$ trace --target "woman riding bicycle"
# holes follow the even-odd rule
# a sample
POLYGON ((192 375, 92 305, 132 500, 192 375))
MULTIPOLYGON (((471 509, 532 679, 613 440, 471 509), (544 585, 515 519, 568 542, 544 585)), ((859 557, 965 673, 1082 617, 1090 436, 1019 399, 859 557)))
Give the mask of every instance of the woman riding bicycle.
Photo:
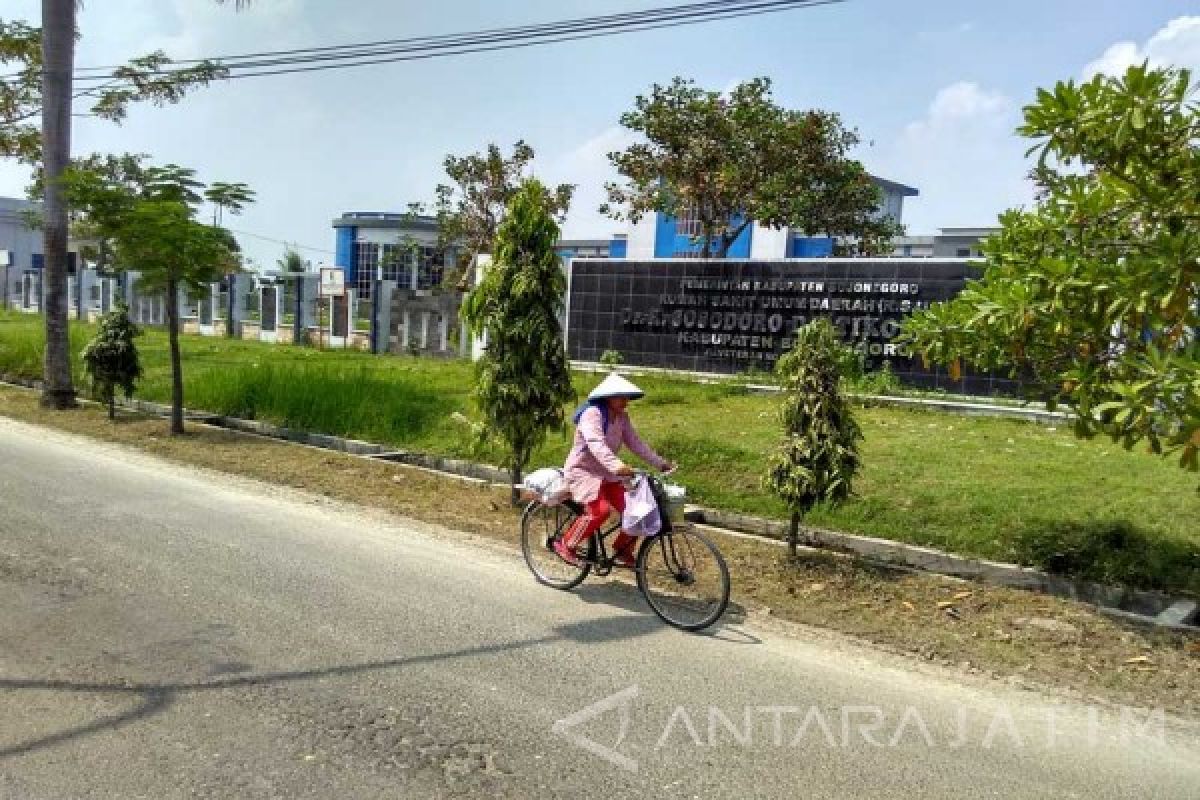
MULTIPOLYGON (((670 471, 675 465, 660 456, 638 437, 627 411, 629 401, 644 397, 644 392, 631 382, 614 372, 604 379, 591 393, 574 415, 576 429, 573 445, 564 469, 564 477, 573 500, 586 510, 554 544, 555 552, 569 564, 579 565, 577 548, 604 525, 611 513, 623 513, 625 506, 625 488, 623 480, 633 476, 635 472, 615 455, 623 445, 660 471, 670 471)), ((632 567, 637 539, 622 532, 614 542, 616 563, 632 567)))

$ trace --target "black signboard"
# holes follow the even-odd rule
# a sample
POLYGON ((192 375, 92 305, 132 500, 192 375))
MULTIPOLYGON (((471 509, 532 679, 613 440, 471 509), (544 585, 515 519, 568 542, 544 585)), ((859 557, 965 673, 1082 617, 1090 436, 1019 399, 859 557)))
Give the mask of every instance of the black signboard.
POLYGON ((213 323, 213 305, 214 299, 210 293, 204 292, 200 298, 198 311, 199 319, 199 324, 205 326, 211 326, 213 323))
POLYGON ((982 267, 966 260, 918 259, 817 259, 774 261, 657 260, 653 261, 572 260, 568 328, 568 353, 573 360, 598 361, 606 351, 616 350, 629 365, 732 374, 753 370, 770 371, 780 356, 792 347, 794 330, 815 318, 827 317, 849 343, 865 356, 869 369, 879 369, 886 361, 905 384, 975 394, 1009 393, 1015 388, 1011 381, 987 375, 967 375, 953 381, 944 369, 927 368, 895 341, 905 315, 958 294, 968 279, 979 276, 982 267))
POLYGON ((277 316, 278 312, 278 302, 277 297, 278 289, 274 286, 264 286, 261 291, 261 330, 268 333, 276 331, 278 322, 277 316))
POLYGON ((343 293, 342 295, 331 297, 332 311, 331 332, 331 336, 339 338, 346 338, 349 334, 349 298, 347 294, 343 293))

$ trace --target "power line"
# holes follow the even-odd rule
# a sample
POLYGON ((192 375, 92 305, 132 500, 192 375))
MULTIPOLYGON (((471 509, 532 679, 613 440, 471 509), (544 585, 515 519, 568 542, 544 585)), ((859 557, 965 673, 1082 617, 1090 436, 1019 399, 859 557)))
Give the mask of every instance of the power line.
MULTIPOLYGON (((846 0, 726 0, 667 7, 647 11, 588 18, 516 28, 506 28, 443 36, 388 40, 360 44, 268 52, 215 59, 199 59, 177 62, 184 65, 212 61, 230 70, 226 80, 357 67, 498 51, 677 27, 841 3, 846 0)), ((79 83, 113 81, 112 74, 79 76, 79 83)), ((170 75, 178 70, 168 70, 159 74, 170 75)))
MULTIPOLYGON (((843 0, 723 0, 711 1, 525 26, 491 29, 465 33, 383 40, 361 43, 181 60, 175 63, 184 64, 219 62, 228 68, 244 68, 270 66, 307 61, 358 58, 405 52, 454 49, 499 41, 524 40, 561 36, 570 33, 593 32, 615 35, 638 26, 666 22, 701 22, 706 17, 719 17, 747 10, 810 6, 843 0)), ((75 73, 81 78, 86 78, 85 72, 98 70, 110 73, 118 67, 82 68, 75 73)), ((530 46, 540 42, 530 41, 530 46)))
POLYGON ((237 229, 227 227, 226 229, 233 233, 297 249, 321 253, 331 255, 336 255, 335 251, 322 248, 308 246, 285 240, 270 237, 237 229))
MULTIPOLYGON (((393 48, 407 48, 425 45, 452 47, 473 44, 480 40, 514 36, 529 37, 540 35, 553 35, 600 26, 627 25, 668 20, 680 15, 736 11, 738 7, 762 4, 765 0, 710 0, 708 1, 545 23, 481 30, 472 32, 379 40, 349 44, 257 52, 192 59, 173 60, 177 64, 196 64, 214 61, 230 66, 244 66, 241 62, 247 59, 281 56, 308 56, 321 53, 333 53, 348 57, 357 57, 387 52, 393 48)), ((121 67, 115 66, 100 67, 81 67, 76 69, 76 77, 84 77, 84 73, 97 71, 109 73, 121 67)), ((782 0, 769 5, 824 5, 813 0, 782 0)))

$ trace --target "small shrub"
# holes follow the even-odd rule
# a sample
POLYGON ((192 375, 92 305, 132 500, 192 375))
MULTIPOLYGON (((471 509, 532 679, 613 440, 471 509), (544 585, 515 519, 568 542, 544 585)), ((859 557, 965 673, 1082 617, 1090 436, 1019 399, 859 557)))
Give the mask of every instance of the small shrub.
POLYGON ((851 382, 852 389, 857 392, 872 395, 893 395, 900 392, 901 386, 898 376, 892 370, 890 362, 885 361, 880 369, 862 374, 855 380, 851 382))
POLYGON ((95 337, 83 348, 82 355, 85 372, 91 379, 93 391, 98 398, 107 405, 110 420, 115 419, 115 395, 119 388, 127 398, 132 397, 136 382, 143 373, 134 339, 140 334, 138 327, 129 319, 127 306, 119 300, 115 309, 102 317, 95 337))
POLYGON ((615 369, 624 363, 624 357, 618 350, 610 349, 604 352, 600 358, 600 363, 605 366, 611 369, 615 369))

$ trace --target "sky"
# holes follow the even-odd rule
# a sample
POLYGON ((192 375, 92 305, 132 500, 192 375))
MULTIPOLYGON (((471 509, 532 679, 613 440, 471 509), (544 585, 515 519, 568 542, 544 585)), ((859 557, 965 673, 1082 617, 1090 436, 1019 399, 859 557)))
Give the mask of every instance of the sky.
MULTIPOLYGON (((907 200, 904 221, 911 235, 929 234, 941 227, 991 225, 1001 210, 1031 203, 1026 142, 1013 133, 1037 88, 1144 61, 1200 68, 1200 14, 1193 0, 1007 0, 1003 3, 954 0, 850 0, 839 4, 739 20, 498 53, 221 83, 196 91, 175 107, 137 106, 121 127, 97 119, 76 118, 73 153, 135 152, 196 169, 201 180, 245 181, 257 191, 257 203, 227 222, 257 266, 271 267, 290 241, 315 263, 333 264, 333 219, 344 211, 405 210, 410 202, 431 202, 445 156, 526 140, 538 151, 534 171, 542 180, 577 184, 576 200, 563 232, 568 237, 606 238, 625 226, 598 213, 605 181, 615 178, 605 155, 632 140, 618 123, 636 95, 679 74, 719 90, 760 75, 774 79, 776 101, 789 108, 835 110, 863 139, 855 155, 875 174, 919 188, 921 196, 907 200)), ((110 65, 159 48, 177 59, 461 32, 650 8, 682 0, 256 0, 243 12, 208 0, 92 0, 80 12, 77 66, 110 65)), ((0 162, 0 195, 23 196, 29 175, 13 163, 0 162)), ((41 0, 4 0, 3 17, 38 21, 41 0)))

